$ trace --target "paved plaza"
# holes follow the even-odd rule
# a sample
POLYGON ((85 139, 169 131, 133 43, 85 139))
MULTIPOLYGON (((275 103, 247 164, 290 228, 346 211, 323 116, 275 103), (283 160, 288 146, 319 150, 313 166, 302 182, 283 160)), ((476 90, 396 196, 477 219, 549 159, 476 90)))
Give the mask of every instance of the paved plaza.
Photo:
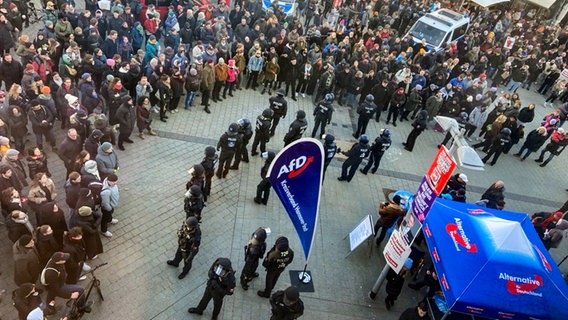
MULTIPOLYGON (((305 263, 299 242, 292 225, 274 193, 265 207, 252 202, 263 161, 257 156, 221 180, 214 178, 212 194, 203 213, 203 240, 190 274, 184 280, 177 280, 180 271, 166 265, 166 260, 173 257, 176 247, 176 231, 184 219, 183 204, 184 186, 189 177, 186 169, 201 161, 205 146, 214 145, 230 123, 242 117, 253 119, 267 106, 268 96, 251 90, 236 91, 235 97, 211 106, 212 114, 206 114, 199 105, 172 115, 167 123, 154 122, 158 137, 148 137, 144 140, 134 137, 135 143, 126 146, 127 151, 119 151, 121 200, 115 217, 121 221, 111 229, 114 235, 111 239, 103 239, 105 253, 89 264, 110 263, 97 272, 105 298, 104 302, 97 301, 88 319, 197 319, 201 317, 187 314, 187 308, 196 305, 202 295, 210 265, 218 257, 230 257, 238 276, 243 265, 243 248, 252 232, 259 226, 271 227, 273 233, 267 240, 270 247, 279 234, 288 236, 297 257, 287 270, 301 270, 305 263)), ((335 159, 328 170, 322 193, 320 219, 309 266, 314 278, 315 293, 301 293, 306 309, 304 319, 397 319, 400 312, 420 299, 419 294, 405 287, 399 301, 390 312, 385 309, 383 288, 374 302, 365 297, 385 262, 378 249, 364 246, 348 257, 349 243, 344 238, 363 216, 372 212, 375 219, 377 204, 383 200, 382 188, 416 190, 419 181, 432 160, 443 135, 432 130, 425 131, 419 138, 414 152, 410 153, 402 149, 401 143, 411 129, 409 123, 402 123, 393 129, 393 145, 385 155, 378 174, 364 176, 358 172, 351 183, 338 182, 341 163, 335 159)), ((485 172, 463 171, 469 176, 468 201, 477 201, 484 189, 497 179, 505 180, 507 209, 522 212, 546 211, 558 208, 566 198, 566 172, 560 168, 566 163, 565 155, 554 159, 546 168, 540 168, 532 159, 522 162, 510 155, 503 155, 495 167, 487 167, 485 172)), ((253 282, 250 289, 245 291, 238 287, 234 295, 225 297, 221 319, 269 319, 269 302, 257 296, 256 291, 264 287, 264 272, 253 282)), ((338 106, 329 129, 340 141, 353 142, 354 110, 338 106)), ((278 151, 283 145, 282 138, 296 110, 304 109, 310 116, 313 106, 308 98, 299 98, 298 103, 290 100, 288 116, 282 121, 268 146, 270 150, 278 151)), ((4 240, 0 248, 1 264, 0 287, 13 290, 11 248, 4 228, 0 228, 0 236, 4 240)), ((49 165, 60 191, 59 203, 63 204, 63 165, 54 153, 49 152, 49 165)), ((2 320, 17 319, 9 297, 5 296, 0 306, 2 320)), ((368 133, 373 139, 386 124, 370 122, 368 133)), ((537 95, 521 90, 523 105, 541 98, 537 95)), ((290 284, 290 277, 284 272, 276 288, 284 288, 290 284)), ((566 247, 551 250, 558 263, 565 253, 566 247)), ((551 110, 541 106, 537 107, 538 119, 551 110)), ((211 305, 202 317, 207 320, 213 310, 211 305)), ((562 266, 564 272, 568 272, 568 264, 562 266)))

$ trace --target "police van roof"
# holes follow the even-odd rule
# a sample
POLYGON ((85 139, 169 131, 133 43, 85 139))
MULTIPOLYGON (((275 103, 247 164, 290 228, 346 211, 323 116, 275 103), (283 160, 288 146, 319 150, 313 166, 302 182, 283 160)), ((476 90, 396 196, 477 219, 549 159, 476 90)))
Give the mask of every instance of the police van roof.
POLYGON ((424 17, 434 20, 434 21, 449 27, 457 23, 462 21, 466 21, 469 19, 467 15, 461 14, 451 10, 447 9, 441 9, 434 12, 426 14, 424 17))

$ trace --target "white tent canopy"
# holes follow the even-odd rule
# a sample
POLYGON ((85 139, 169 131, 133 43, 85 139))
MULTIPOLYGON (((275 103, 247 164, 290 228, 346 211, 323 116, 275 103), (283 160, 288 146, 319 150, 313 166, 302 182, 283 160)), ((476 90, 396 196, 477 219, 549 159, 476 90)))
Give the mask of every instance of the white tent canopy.
POLYGON ((551 7, 556 1, 557 0, 527 0, 527 2, 529 2, 539 6, 547 9, 551 7))
POLYGON ((470 0, 473 2, 483 7, 488 7, 495 4, 504 2, 508 2, 511 0, 470 0))

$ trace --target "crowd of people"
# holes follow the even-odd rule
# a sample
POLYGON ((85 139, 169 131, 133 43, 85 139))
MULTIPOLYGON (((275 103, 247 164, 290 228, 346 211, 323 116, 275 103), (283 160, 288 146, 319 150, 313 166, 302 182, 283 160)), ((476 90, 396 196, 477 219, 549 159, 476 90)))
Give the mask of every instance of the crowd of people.
MULTIPOLYGON (((0 92, 0 184, 2 211, 10 239, 14 244, 15 278, 21 303, 16 304, 22 320, 38 306, 38 279, 47 290, 46 313, 54 313, 56 296, 76 299, 83 289, 76 285, 82 278, 81 272, 91 269, 86 262, 104 251, 100 236, 113 237, 108 228, 119 221, 112 217, 119 200, 118 182, 119 158, 114 147, 124 151, 136 126, 140 141, 157 134, 151 125, 155 117, 165 123, 182 108, 193 109, 199 103, 205 113, 235 94, 273 94, 266 109, 252 122, 245 117, 230 125, 215 147, 206 148, 204 161, 192 167, 192 180, 188 183, 184 206, 187 215, 179 234, 179 247, 174 259, 166 263, 175 267, 185 261, 180 278, 186 277, 201 240, 199 225, 214 175, 222 179, 249 159, 247 144, 253 139, 251 156, 258 155, 257 147, 266 159, 254 202, 267 205, 270 185, 265 176, 275 153, 266 151, 266 145, 287 113, 287 100, 309 99, 315 104, 312 137, 322 138, 326 152, 325 169, 338 151, 347 155, 339 180, 350 182, 364 158, 370 157, 367 166, 360 170, 364 174, 377 172, 381 158, 391 145, 391 129, 384 129, 371 145, 366 130, 371 119, 379 122, 384 111, 387 125, 408 122, 413 127, 403 147, 411 153, 421 132, 434 125, 435 115, 453 116, 463 128, 467 139, 487 153, 483 161, 495 166, 498 158, 525 139, 515 155, 523 162, 531 153, 541 151, 537 161, 543 168, 568 145, 568 133, 561 127, 568 116, 568 84, 560 75, 567 62, 565 49, 568 31, 534 18, 535 10, 520 9, 489 12, 477 6, 462 9, 459 2, 392 0, 334 2, 313 0, 296 1, 294 13, 286 14, 276 0, 267 8, 258 0, 196 4, 189 0, 173 0, 164 13, 151 4, 144 6, 137 0, 112 2, 108 8, 87 0, 85 10, 76 10, 74 0, 45 1, 41 10, 41 27, 35 35, 27 32, 31 10, 23 0, 0 1, 0 82, 6 90, 0 92), (467 33, 438 52, 424 41, 416 43, 405 32, 419 17, 444 5, 468 14, 472 23, 467 33), (355 108, 358 117, 354 136, 358 141, 349 151, 340 151, 324 128, 330 123, 335 108, 355 108), (520 88, 530 90, 533 85, 545 100, 545 108, 559 99, 563 104, 540 121, 540 125, 525 136, 525 126, 535 121, 535 104, 524 105, 517 92, 520 88), (51 179, 43 137, 66 167, 65 190, 58 190, 51 179), (55 201, 58 193, 64 193, 69 212, 65 214, 55 201), (29 129, 35 134, 34 146, 26 146, 29 129), (516 39, 510 47, 504 44, 508 38, 516 39), (60 129, 64 140, 56 142, 60 129)), ((257 294, 271 298, 273 319, 289 319, 301 316, 304 309, 295 287, 270 295, 279 275, 294 253, 278 239, 267 265, 266 289, 257 294), (270 274, 270 259, 291 251, 291 256, 270 274)), ((221 257, 213 263, 203 301, 189 312, 201 314, 211 297, 215 302, 214 319, 219 313, 223 296, 232 293, 236 279, 229 260, 221 257)), ((308 128, 307 111, 299 109, 284 138, 284 146, 302 137, 308 128)), ((499 209, 504 208, 503 183, 499 181, 487 191, 480 204, 499 209)), ((257 264, 246 265, 240 280, 244 290, 255 276, 261 252, 250 252, 257 264)), ((374 229, 384 228, 376 242, 379 244, 396 219, 385 217, 374 229)), ((404 319, 424 319, 423 304, 404 313, 404 319)), ((465 187, 448 190, 447 195, 457 201, 465 201, 465 187)), ((542 218, 547 225, 562 225, 556 214, 542 218)), ((396 201, 379 209, 398 213, 396 201)), ((551 239, 550 228, 542 229, 542 239, 551 239)), ((456 184, 468 182, 464 174, 456 175, 456 184)), ((388 309, 395 302, 389 298, 388 309)))

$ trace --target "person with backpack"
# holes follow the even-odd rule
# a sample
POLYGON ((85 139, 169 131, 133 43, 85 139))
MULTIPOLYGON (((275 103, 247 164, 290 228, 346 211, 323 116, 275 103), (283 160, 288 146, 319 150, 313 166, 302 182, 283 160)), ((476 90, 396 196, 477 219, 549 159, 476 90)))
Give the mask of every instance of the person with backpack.
MULTIPOLYGON (((40 279, 43 286, 44 285, 47 291, 47 298, 46 296, 47 307, 45 312, 48 316, 56 313, 55 302, 56 304, 55 297, 61 297, 67 299, 78 299, 83 294, 84 290, 82 286, 74 284, 66 284, 65 281, 67 274, 65 265, 70 256, 70 254, 62 252, 55 252, 52 256, 46 266, 41 273, 40 279)), ((90 304, 84 303, 79 308, 88 308, 90 304)))

